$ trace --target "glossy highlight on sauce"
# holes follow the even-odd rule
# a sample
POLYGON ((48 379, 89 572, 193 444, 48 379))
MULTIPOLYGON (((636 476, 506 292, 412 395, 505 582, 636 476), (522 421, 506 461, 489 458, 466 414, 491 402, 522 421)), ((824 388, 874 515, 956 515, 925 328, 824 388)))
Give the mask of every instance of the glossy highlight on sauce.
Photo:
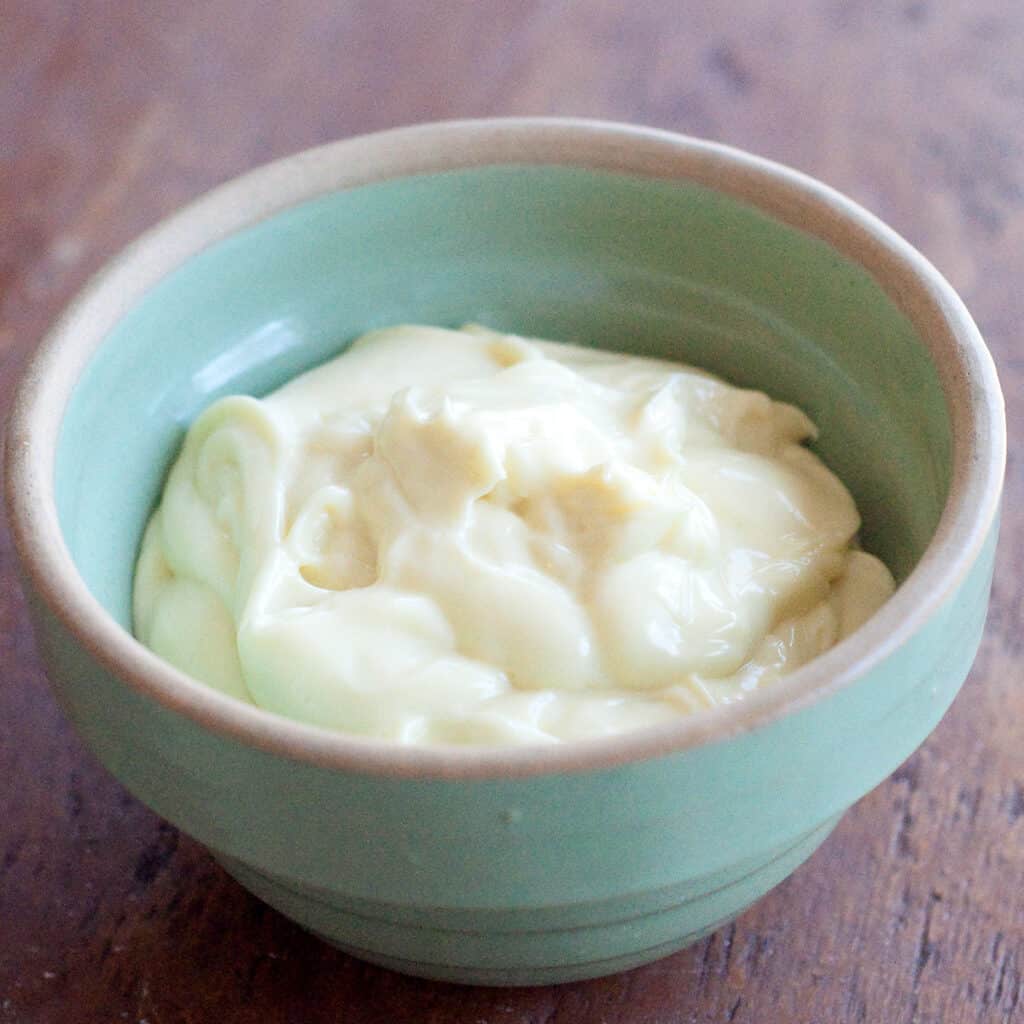
POLYGON ((827 650, 868 618, 893 591, 893 578, 879 559, 858 549, 859 515, 845 487, 806 446, 816 429, 800 410, 679 364, 506 335, 471 324, 459 331, 406 325, 367 333, 340 356, 261 399, 231 396, 215 403, 192 425, 143 540, 134 589, 135 632, 144 643, 181 670, 231 695, 302 722, 402 743, 494 745, 565 741, 626 731, 734 701, 827 650))

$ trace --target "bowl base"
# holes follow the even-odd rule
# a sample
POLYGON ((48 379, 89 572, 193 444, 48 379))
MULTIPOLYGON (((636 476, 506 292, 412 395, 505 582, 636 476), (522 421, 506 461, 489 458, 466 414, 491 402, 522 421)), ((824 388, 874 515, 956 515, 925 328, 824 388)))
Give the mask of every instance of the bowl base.
POLYGON ((539 929, 521 918, 491 908, 477 911, 371 905, 269 875, 232 858, 215 854, 227 871, 249 891, 331 945, 359 959, 409 975, 440 981, 493 986, 532 986, 576 981, 613 974, 652 962, 683 949, 732 920, 804 862, 833 830, 841 815, 836 815, 779 849, 772 850, 754 866, 747 862, 703 890, 678 900, 670 890, 632 896, 633 913, 598 920, 601 910, 594 911, 595 921, 539 929))

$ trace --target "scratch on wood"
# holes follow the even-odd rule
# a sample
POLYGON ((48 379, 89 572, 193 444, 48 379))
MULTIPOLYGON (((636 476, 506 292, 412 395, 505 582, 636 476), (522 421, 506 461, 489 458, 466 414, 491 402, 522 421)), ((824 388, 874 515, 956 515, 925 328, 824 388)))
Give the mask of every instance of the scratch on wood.
POLYGON ((1004 949, 1001 957, 999 961, 993 995, 996 1005, 1001 1001, 1003 996, 1009 959, 1007 950, 1004 949))
POLYGON ((756 974, 760 967, 763 956, 770 951, 771 943, 770 938, 754 933, 747 938, 744 951, 744 961, 748 965, 750 974, 756 974))
POLYGON ((913 992, 918 991, 924 970, 932 960, 938 961, 937 950, 931 938, 931 930, 934 905, 942 899, 940 894, 933 891, 925 908, 914 965, 913 980, 913 992))
POLYGON ((715 939, 715 935, 712 935, 704 940, 698 978, 698 988, 703 991, 706 987, 710 973, 710 959, 711 949, 715 939))
POLYGON ((898 907, 893 919, 894 927, 894 931, 898 931, 905 927, 909 919, 909 912, 912 905, 912 896, 911 889, 909 884, 905 884, 902 889, 898 907))
POLYGON ((1006 1020, 1015 1019, 1014 1014, 1020 1005, 1024 984, 1016 959, 1016 947, 1011 943, 1007 943, 1003 931, 997 931, 994 937, 990 954, 990 960, 995 970, 994 978, 982 994, 981 1003, 986 1008, 998 1007, 1006 1012, 1006 1020))
POLYGON ((96 921, 99 915, 100 907, 99 901, 94 899, 89 904, 79 920, 79 931, 87 935, 96 921))
POLYGON ((266 960, 265 954, 257 954, 252 959, 241 981, 241 993, 240 997, 243 1003, 249 1004, 252 1000, 256 989, 256 981, 266 960))
POLYGON ((11 841, 6 850, 0 863, 0 877, 4 877, 18 861, 26 840, 23 836, 19 836, 11 841))
POLYGON ((1010 1014, 1012 1014, 1018 1009, 1024 989, 1024 982, 1019 973, 1016 976, 1016 981, 1010 993, 1007 1007, 1010 1014))
POLYGON ((847 1021, 865 1022, 867 1018, 867 1006, 860 990, 860 972, 855 966, 846 987, 846 1011, 843 1019, 847 1021))
POLYGON ((734 94, 741 95, 750 92, 752 85, 752 76, 745 66, 741 63, 732 47, 721 41, 708 52, 707 61, 708 66, 727 86, 734 94))
POLYGON ((173 916, 182 904, 184 896, 184 887, 177 887, 166 907, 165 913, 169 917, 173 916))
POLYGON ((1008 804, 1007 811, 1010 822, 1015 823, 1024 816, 1024 785, 1015 781, 1008 804))
POLYGON ((69 818, 74 819, 78 818, 82 811, 84 804, 81 783, 81 772, 76 769, 71 771, 69 778, 67 797, 67 809, 69 818))
POLYGON ((905 858, 913 857, 913 849, 911 845, 909 837, 914 823, 914 818, 909 809, 904 809, 902 817, 895 836, 895 845, 898 855, 905 858))
POLYGON ((927 20, 929 13, 929 5, 921 0, 914 0, 905 7, 903 12, 905 20, 913 24, 920 24, 927 20))
POLYGON ((970 787, 962 786, 958 794, 958 814, 962 810, 969 824, 973 825, 976 821, 982 798, 982 791, 980 787, 970 787))
POLYGON ((914 793, 918 789, 920 777, 919 772, 918 760, 916 757, 908 760, 901 765, 892 775, 892 781, 899 783, 905 783, 910 793, 914 793))
POLYGON ((557 997, 554 997, 550 1005, 544 1010, 542 1015, 536 1018, 535 1024, 553 1024, 557 1015, 558 1009, 558 1004, 557 997))
POLYGON ((723 932, 723 941, 724 961, 722 971, 723 976, 727 976, 729 972, 731 961, 733 945, 735 939, 736 927, 735 922, 731 922, 723 932))
POLYGON ((158 828, 157 836, 142 850, 136 862, 134 876, 136 881, 145 887, 151 884, 167 865, 178 848, 179 836, 177 829, 165 822, 161 822, 158 828))

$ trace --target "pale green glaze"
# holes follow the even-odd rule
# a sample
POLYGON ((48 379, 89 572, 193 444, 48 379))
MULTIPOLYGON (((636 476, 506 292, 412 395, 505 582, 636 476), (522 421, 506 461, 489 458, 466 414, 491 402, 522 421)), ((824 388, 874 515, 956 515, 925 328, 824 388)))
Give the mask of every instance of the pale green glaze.
MULTIPOLYGON (((319 199, 271 219, 208 250, 158 286, 120 324, 86 370, 67 412, 56 464, 61 525, 80 571, 98 600, 127 628, 135 546, 184 425, 213 397, 232 391, 263 392, 330 355, 370 327, 405 321, 453 324, 475 319, 497 328, 679 358, 801 404, 822 428, 819 451, 849 485, 865 517, 864 542, 904 578, 933 534, 950 482, 950 431, 935 371, 908 323, 869 276, 822 243, 703 188, 567 169, 507 167, 453 172, 368 187, 319 199)), ((471 781, 415 780, 340 772, 272 755, 219 735, 125 687, 73 644, 41 602, 34 602, 40 637, 61 702, 99 758, 141 799, 209 846, 244 884, 314 930, 369 959, 430 976, 498 983, 562 980, 613 971, 668 953, 738 913, 809 855, 848 806, 892 771, 930 732, 958 690, 980 641, 992 566, 994 534, 953 599, 881 666, 842 691, 746 735, 651 760, 585 773, 471 781)))

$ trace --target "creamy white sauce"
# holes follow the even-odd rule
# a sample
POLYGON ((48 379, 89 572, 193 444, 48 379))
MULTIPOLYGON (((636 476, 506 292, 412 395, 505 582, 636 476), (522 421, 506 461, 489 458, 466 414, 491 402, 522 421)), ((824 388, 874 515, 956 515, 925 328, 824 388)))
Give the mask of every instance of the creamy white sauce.
POLYGON ((299 721, 399 742, 490 745, 560 741, 620 732, 736 700, 821 653, 858 627, 893 592, 892 576, 879 560, 855 547, 859 515, 844 485, 803 444, 816 428, 800 410, 676 364, 503 335, 473 325, 460 331, 407 325, 366 334, 341 356, 262 399, 231 396, 212 405, 191 428, 143 540, 134 592, 135 630, 142 641, 178 668, 227 693, 299 721))

